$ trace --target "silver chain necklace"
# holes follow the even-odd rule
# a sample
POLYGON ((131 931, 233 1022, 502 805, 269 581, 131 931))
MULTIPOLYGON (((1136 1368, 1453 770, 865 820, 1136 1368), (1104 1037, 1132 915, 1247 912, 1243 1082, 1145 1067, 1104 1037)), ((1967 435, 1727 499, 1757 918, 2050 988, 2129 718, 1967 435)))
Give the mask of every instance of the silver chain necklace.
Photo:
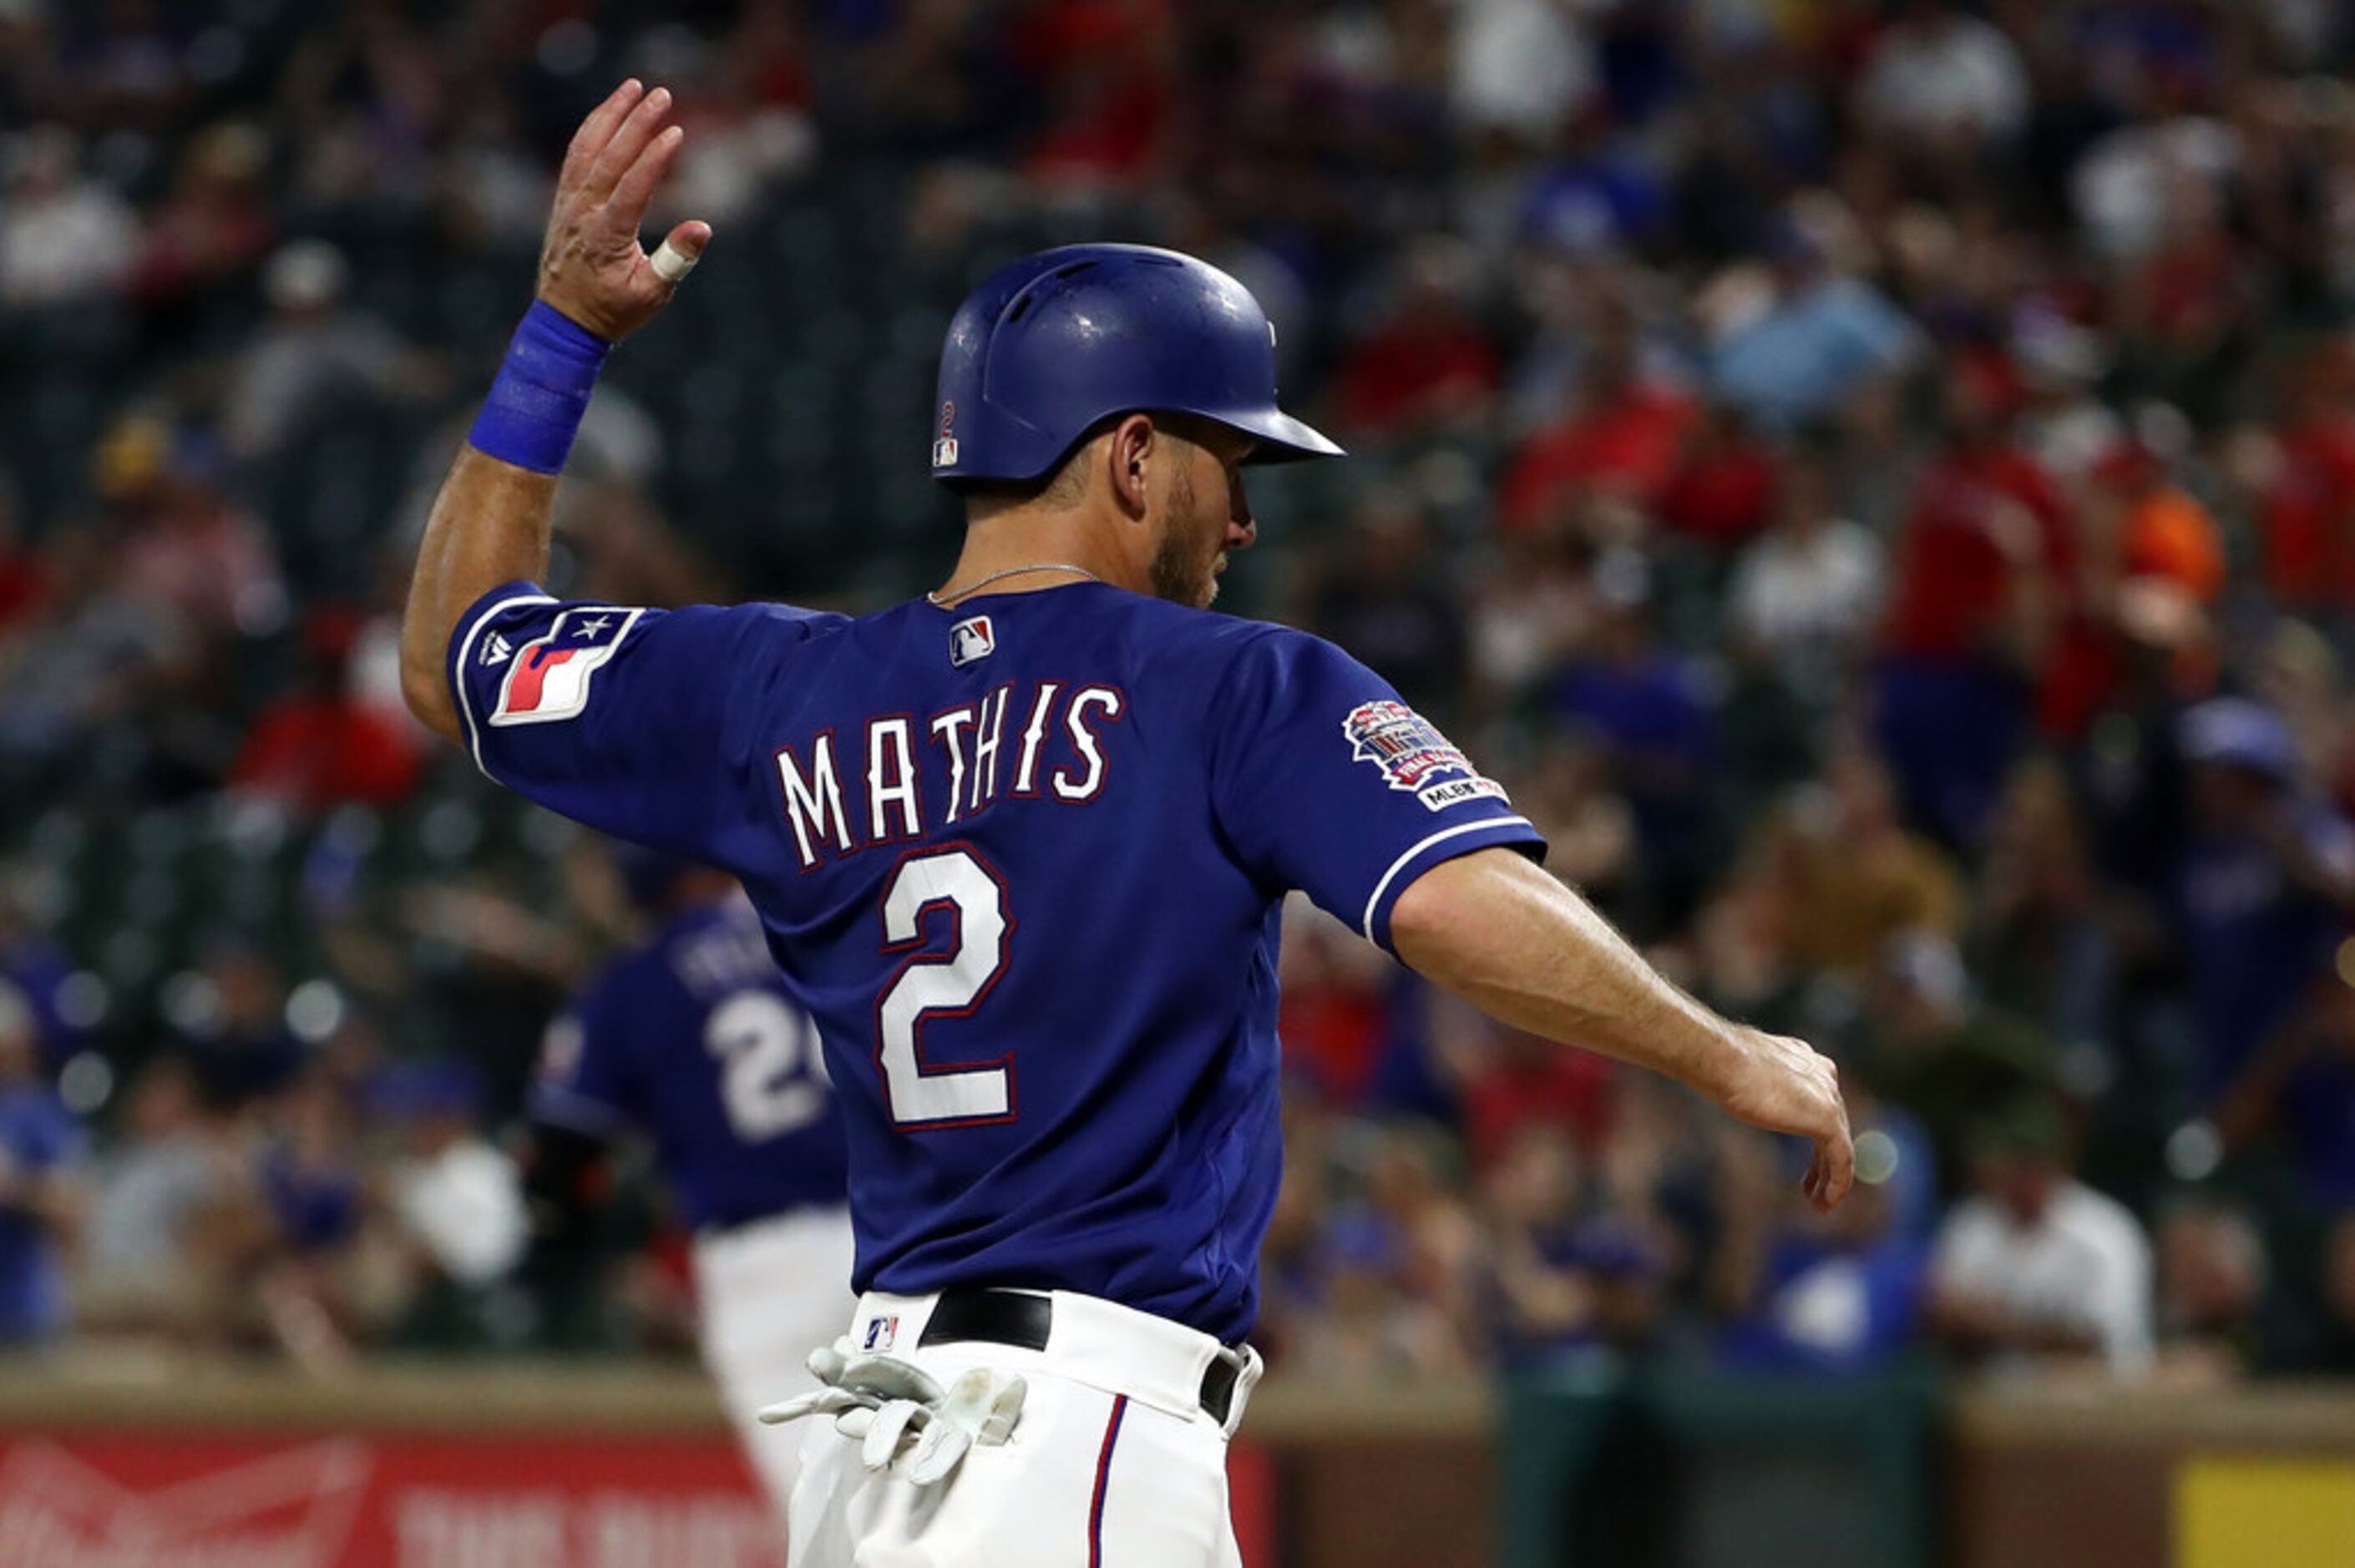
POLYGON ((978 593, 981 589, 1001 579, 1023 574, 1053 571, 1071 573, 1092 582, 1102 583, 1103 579, 1083 567, 1065 563, 1042 563, 1009 567, 986 576, 966 588, 945 592, 933 591, 926 594, 928 601, 937 607, 943 607, 978 593))

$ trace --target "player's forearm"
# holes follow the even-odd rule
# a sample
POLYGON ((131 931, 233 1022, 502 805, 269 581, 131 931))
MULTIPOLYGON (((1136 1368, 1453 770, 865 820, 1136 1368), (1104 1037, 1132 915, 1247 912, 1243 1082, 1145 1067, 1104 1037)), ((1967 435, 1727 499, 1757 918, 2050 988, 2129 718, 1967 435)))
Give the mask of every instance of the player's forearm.
POLYGON ((457 619, 482 594, 504 582, 540 577, 546 567, 550 511, 556 484, 608 352, 665 305, 711 236, 699 220, 677 225, 654 258, 643 251, 636 236, 647 205, 682 140, 680 129, 663 125, 672 103, 666 89, 645 92, 634 79, 623 84, 585 121, 567 152, 541 258, 537 301, 520 323, 474 431, 437 498, 421 550, 402 635, 402 681, 405 698, 421 721, 450 738, 462 739, 460 719, 443 672, 446 650, 457 619))
POLYGON ((1517 853, 1491 849, 1444 863, 1418 879, 1396 903, 1391 927, 1399 957, 1426 977, 1516 1028, 1658 1072, 1719 1097, 1745 1047, 1746 1033, 1701 1005, 1659 975, 1586 901, 1517 853))
POLYGON ((432 507, 420 549, 403 625, 401 669, 404 696, 419 720, 450 739, 464 739, 445 669, 446 652, 460 615, 486 591, 505 582, 539 578, 548 566, 549 523, 558 478, 499 461, 469 445, 463 448, 432 507))

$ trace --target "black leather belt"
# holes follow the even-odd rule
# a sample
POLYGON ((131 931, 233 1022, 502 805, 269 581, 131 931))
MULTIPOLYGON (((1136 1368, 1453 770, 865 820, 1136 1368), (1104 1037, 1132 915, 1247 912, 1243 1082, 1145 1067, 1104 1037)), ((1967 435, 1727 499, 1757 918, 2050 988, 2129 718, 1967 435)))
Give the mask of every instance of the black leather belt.
MULTIPOLYGON (((1032 1292, 989 1288, 954 1288, 941 1293, 918 1342, 920 1348, 963 1341, 988 1342, 1042 1351, 1049 1342, 1052 1320, 1052 1301, 1048 1296, 1032 1292)), ((1204 1372, 1199 1394, 1201 1408, 1222 1426, 1227 1421, 1241 1368, 1236 1361, 1224 1354, 1214 1358, 1204 1372)))

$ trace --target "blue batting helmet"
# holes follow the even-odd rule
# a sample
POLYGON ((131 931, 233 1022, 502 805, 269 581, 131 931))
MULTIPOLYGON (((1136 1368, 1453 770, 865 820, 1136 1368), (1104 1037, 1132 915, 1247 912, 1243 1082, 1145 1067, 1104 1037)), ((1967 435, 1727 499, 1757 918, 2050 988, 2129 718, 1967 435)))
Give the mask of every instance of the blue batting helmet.
POLYGON ((1234 278, 1188 255, 1146 246, 1085 243, 1024 257, 991 276, 960 306, 946 334, 940 369, 931 471, 944 483, 1043 479, 1099 421, 1133 412, 1172 412, 1209 419, 1257 439, 1252 462, 1342 455, 1337 443, 1277 407, 1273 332, 1258 301, 1234 278))

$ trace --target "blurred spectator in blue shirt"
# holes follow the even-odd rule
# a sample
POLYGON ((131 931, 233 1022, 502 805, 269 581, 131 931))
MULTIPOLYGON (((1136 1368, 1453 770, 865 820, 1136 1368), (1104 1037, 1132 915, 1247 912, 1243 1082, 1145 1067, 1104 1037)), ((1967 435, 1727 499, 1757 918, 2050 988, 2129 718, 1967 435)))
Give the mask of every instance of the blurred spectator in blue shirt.
POLYGON ((2289 1022, 2264 1046, 2228 1089, 2215 1114, 2218 1128, 2228 1148, 2240 1148, 2270 1132, 2284 1136, 2298 1169, 2307 1203, 2327 1207, 2355 1205, 2355 993, 2342 974, 2317 970, 2300 995, 2286 1000, 2295 1010, 2289 1022))
POLYGON ((1729 1131, 1722 1207, 1729 1220, 1719 1251, 1719 1300, 1730 1316, 1719 1348, 1728 1362, 1746 1368, 1833 1372, 1862 1371, 1884 1364, 1907 1348, 1915 1335, 1928 1250, 1923 1226, 1933 1217, 1925 1141, 1900 1118, 1869 1115, 1854 1123, 1865 1142, 1860 1146, 1859 1181, 1841 1209, 1820 1214, 1801 1195, 1773 1146, 1746 1132, 1729 1131))
POLYGON ((193 993, 200 1001, 186 1022, 183 1049, 209 1105, 219 1110, 230 1110, 276 1096, 292 1085, 302 1068, 305 1051, 284 1021, 285 985, 274 963, 259 950, 236 943, 223 943, 207 959, 193 993))
POLYGON ((2287 1024, 2330 969, 2355 906, 2355 831, 2327 807, 2300 794, 2298 757, 2287 729, 2271 711, 2241 698, 2217 698, 2192 709, 2183 719, 2182 747, 2190 767, 2193 828, 2176 874, 2176 908, 2188 966, 2199 1044, 2194 1088, 2211 1102, 2233 1084, 2260 1045, 2287 1024))
POLYGON ((1582 1351, 1635 1346, 1648 1338, 1659 1319, 1670 1262, 1636 1218, 1606 1208, 1590 1186, 1582 1150, 1559 1129, 1530 1125, 1518 1135, 1489 1172, 1485 1187, 1496 1234, 1490 1289, 1495 1350, 1502 1366, 1523 1369, 1582 1351))
POLYGON ((1919 329, 1907 315, 1870 285, 1833 270, 1820 243, 1787 217, 1769 242, 1771 299, 1753 315, 1725 332, 1710 360, 1711 394, 1738 408, 1758 429, 1790 435, 1817 421, 1836 417, 1870 387, 1911 368, 1926 348, 1919 329))
POLYGON ((52 1075, 80 1043, 81 1031, 69 1016, 68 991, 72 969, 70 957, 27 917, 19 906, 20 889, 0 874, 0 987, 13 988, 31 1012, 37 1046, 37 1054, 43 1073, 52 1075))
POLYGON ((1645 863, 1652 871, 1662 916, 1672 920, 1689 907, 1715 862, 1710 795, 1719 750, 1715 720, 1705 702, 1696 673, 1684 657, 1659 645, 1654 631, 1651 570, 1639 556, 1614 553, 1600 561, 1593 575, 1600 605, 1591 648, 1564 670, 1553 695, 1556 715, 1596 741, 1633 811, 1645 863))
POLYGON ((1572 120, 1555 161, 1537 175, 1524 200, 1520 226, 1523 241, 1535 247, 1582 254, 1640 249, 1662 230, 1670 211, 1669 194, 1658 172, 1627 146, 1614 140, 1606 115, 1592 109, 1572 120))
POLYGON ((49 1339, 65 1329, 68 1314, 59 1249, 79 1226, 82 1210, 80 1171, 86 1151, 81 1127, 46 1085, 38 1065, 37 1024, 32 1010, 14 987, 0 986, 0 1345, 22 1345, 49 1339))

